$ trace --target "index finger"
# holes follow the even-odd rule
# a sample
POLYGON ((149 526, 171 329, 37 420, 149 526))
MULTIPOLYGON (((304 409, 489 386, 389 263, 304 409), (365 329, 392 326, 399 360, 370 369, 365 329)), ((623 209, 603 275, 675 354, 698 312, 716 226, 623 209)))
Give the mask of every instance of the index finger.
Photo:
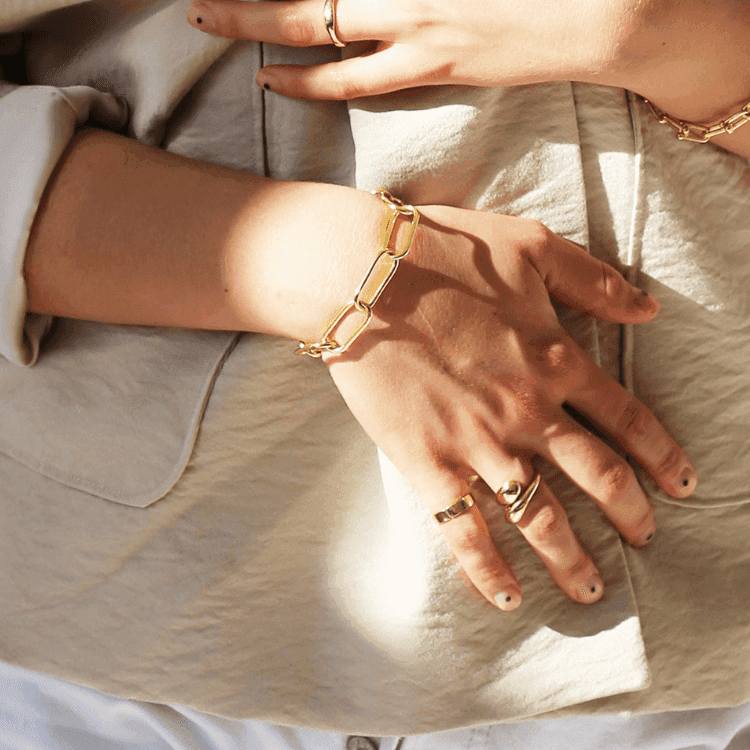
POLYGON ((583 386, 567 397, 566 401, 604 429, 657 483, 663 491, 676 498, 684 498, 691 494, 697 485, 696 472, 688 457, 653 414, 641 401, 592 363, 587 369, 583 386))
MULTIPOLYGON (((195 27, 208 33, 230 38, 258 41, 296 47, 303 47, 333 44, 327 31, 323 14, 323 0, 283 0, 279 2, 246 2, 242 0, 195 0, 188 10, 187 19, 195 27)), ((382 28, 383 13, 375 14, 371 3, 364 3, 353 12, 347 14, 346 7, 351 8, 351 3, 336 3, 336 26, 338 34, 345 43, 370 39, 386 39, 381 35, 374 30, 382 28)))

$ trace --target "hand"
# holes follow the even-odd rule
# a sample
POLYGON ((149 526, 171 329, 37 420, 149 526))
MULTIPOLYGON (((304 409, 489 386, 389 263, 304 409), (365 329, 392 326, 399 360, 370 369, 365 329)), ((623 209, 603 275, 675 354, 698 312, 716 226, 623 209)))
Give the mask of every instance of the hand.
MULTIPOLYGON (((679 0, 563 0, 553 3, 540 0, 344 0, 337 0, 337 29, 344 42, 369 42, 357 57, 308 68, 297 66, 269 66, 258 74, 259 83, 290 97, 322 99, 349 99, 423 85, 460 84, 479 86, 508 86, 546 81, 573 80, 627 88, 648 98, 673 116, 698 121, 713 119, 750 99, 750 5, 744 0, 679 0)), ((238 2, 231 0, 199 0, 188 10, 188 20, 197 28, 217 35, 297 46, 331 44, 323 19, 323 0, 297 0, 278 2, 238 2)))
MULTIPOLYGON (((625 282, 619 274, 534 221, 474 211, 433 206, 425 209, 412 249, 374 308, 376 319, 346 354, 328 360, 333 378, 361 424, 401 470, 434 514, 466 492, 469 475, 479 474, 494 492, 511 477, 527 485, 533 474, 531 459, 538 454, 554 462, 601 506, 630 544, 644 544, 654 529, 654 515, 628 463, 574 421, 561 406, 568 404, 600 425, 673 497, 687 497, 697 483, 691 463, 646 408, 587 359, 559 326, 548 296, 608 321, 646 323, 656 314, 659 304, 625 282)), ((368 193, 334 185, 269 180, 165 152, 112 133, 92 130, 78 134, 61 160, 37 212, 24 265, 30 311, 107 323, 245 330, 312 341, 355 288, 372 263, 384 213, 382 201, 368 193)), ((593 602, 603 594, 594 564, 576 541, 558 502, 542 484, 519 525, 563 590, 578 601, 593 602)), ((492 603, 511 610, 522 598, 518 582, 497 553, 477 506, 439 528, 474 584, 492 603)))
MULTIPOLYGON (((469 492, 469 476, 479 475, 495 493, 507 480, 516 479, 527 487, 534 474, 531 459, 538 454, 555 463, 598 503, 629 544, 645 545, 654 533, 654 513, 627 462, 573 419, 562 407, 567 403, 598 424, 672 496, 685 498, 695 487, 695 473, 688 459, 644 405, 590 362, 560 326, 548 296, 607 321, 645 323, 657 313, 658 304, 580 248, 530 220, 431 205, 425 208, 414 246, 374 308, 376 319, 346 354, 326 356, 331 375, 356 418, 409 481, 433 514, 469 492)), ((564 592, 576 601, 590 603, 602 597, 603 584, 594 564, 576 539, 560 504, 543 482, 518 526, 564 592)), ((440 526, 450 547, 475 587, 491 602, 507 611, 521 602, 521 586, 493 544, 478 506, 440 526)))

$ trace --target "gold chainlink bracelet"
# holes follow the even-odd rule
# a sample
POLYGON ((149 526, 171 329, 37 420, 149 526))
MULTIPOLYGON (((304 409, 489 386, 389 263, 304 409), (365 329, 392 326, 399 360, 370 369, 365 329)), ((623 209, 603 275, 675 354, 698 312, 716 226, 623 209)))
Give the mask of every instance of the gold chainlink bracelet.
POLYGON ((413 206, 402 202, 385 190, 377 190, 372 193, 377 196, 392 210, 384 224, 379 246, 380 251, 364 278, 356 290, 353 299, 343 306, 331 319, 320 341, 312 343, 299 342, 297 354, 320 358, 324 353, 339 354, 347 351, 363 332, 372 319, 372 308, 395 273, 400 262, 409 252, 420 217, 419 211, 413 206), (411 222, 406 234, 401 250, 391 249, 390 245, 398 216, 411 217, 411 222), (339 343, 334 336, 336 330, 351 313, 359 313, 360 318, 343 343, 339 343))
POLYGON ((676 130, 678 139, 698 143, 707 143, 711 138, 723 134, 731 134, 745 123, 750 122, 750 101, 748 101, 740 111, 729 116, 716 125, 710 126, 704 126, 676 119, 657 109, 649 100, 644 98, 644 100, 660 123, 669 125, 676 130))

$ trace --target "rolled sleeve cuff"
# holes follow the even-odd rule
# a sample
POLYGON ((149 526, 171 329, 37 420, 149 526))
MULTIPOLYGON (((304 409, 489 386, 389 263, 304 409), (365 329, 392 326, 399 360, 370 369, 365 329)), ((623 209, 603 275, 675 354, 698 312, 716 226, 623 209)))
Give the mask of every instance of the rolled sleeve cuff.
POLYGON ((27 313, 27 291, 23 272, 26 249, 32 225, 48 180, 77 128, 92 119, 110 128, 121 128, 127 120, 127 105, 120 99, 87 86, 60 88, 45 86, 27 86, 14 89, 0 99, 0 279, 0 353, 9 360, 20 365, 32 365, 37 359, 40 343, 51 325, 52 317, 27 313))

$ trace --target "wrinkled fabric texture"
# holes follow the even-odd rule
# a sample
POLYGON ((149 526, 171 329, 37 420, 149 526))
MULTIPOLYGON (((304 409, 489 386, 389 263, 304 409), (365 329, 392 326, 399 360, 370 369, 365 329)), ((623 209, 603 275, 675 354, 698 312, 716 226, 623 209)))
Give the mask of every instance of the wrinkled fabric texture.
MULTIPOLYGON (((713 148, 697 148, 681 141, 651 118, 643 102, 620 91, 582 85, 554 84, 506 91, 454 89, 403 94, 353 105, 351 115, 357 153, 357 183, 366 188, 385 183, 414 203, 445 202, 537 218, 562 235, 588 245, 593 254, 625 270, 633 282, 650 289, 663 306, 654 323, 624 329, 565 312, 562 319, 574 338, 602 368, 634 389, 695 461, 700 487, 690 499, 675 502, 642 477, 657 511, 657 538, 645 550, 636 550, 611 537, 602 552, 596 545, 608 535, 593 504, 584 501, 554 470, 546 477, 568 510, 575 532, 592 554, 604 576, 607 604, 615 606, 626 623, 633 616, 641 626, 651 678, 650 687, 563 709, 559 714, 668 710, 696 706, 729 705, 748 698, 750 667, 741 655, 747 652, 750 581, 748 466, 745 456, 750 422, 746 417, 750 343, 747 318, 750 278, 746 259, 750 205, 747 161, 713 148), (425 157, 424 141, 439 145, 425 157), (453 180, 461 164, 466 165, 463 179, 453 180)), ((537 611, 548 598, 533 574, 528 580, 511 551, 508 562, 520 573, 529 612, 537 611)), ((637 647, 607 626, 597 636, 613 635, 620 658, 630 649, 635 664, 637 647)), ((606 669, 612 654, 607 643, 598 667, 591 660, 591 681, 606 669)), ((590 623, 596 614, 578 609, 573 616, 590 623)), ((518 651, 524 661, 537 655, 524 653, 528 639, 518 651)))
POLYGON ((538 748, 552 750, 745 750, 750 740, 750 703, 736 708, 676 712, 638 717, 607 716, 541 720, 458 730, 427 735, 404 737, 361 737, 343 733, 273 725, 251 720, 235 720, 195 711, 190 707, 121 700, 83 687, 0 663, 0 750, 67 750, 71 747, 94 747, 98 750, 121 750, 125 747, 136 747, 140 750, 372 750, 530 750, 538 748))
POLYGON ((2 196, 3 222, 0 237, 0 322, 0 354, 18 364, 30 365, 36 361, 41 340, 48 331, 52 322, 50 316, 26 315, 26 288, 23 276, 23 261, 33 219, 44 189, 53 169, 78 125, 84 124, 91 117, 115 129, 125 123, 125 106, 109 95, 84 86, 72 86, 67 88, 6 86, 0 104, 0 142, 10 145, 0 151, 0 192, 2 196))
POLYGON ((188 0, 101 0, 35 16, 24 28, 16 6, 6 28, 24 30, 27 83, 50 87, 88 86, 127 103, 130 136, 188 155, 276 177, 353 183, 356 147, 356 182, 362 188, 386 187, 414 202, 440 202, 534 217, 605 259, 624 265, 663 302, 657 322, 626 331, 560 310, 566 329, 601 366, 635 388, 691 455, 703 483, 693 500, 678 504, 648 487, 657 510, 658 536, 647 550, 628 549, 595 506, 549 465, 543 471, 605 579, 606 598, 590 608, 568 600, 496 507, 478 493, 492 534, 524 586, 524 606, 501 614, 465 586, 432 520, 415 494, 355 423, 322 366, 293 357, 293 343, 261 336, 162 331, 58 322, 31 370, 6 362, 0 368, 0 406, 20 415, 33 401, 35 414, 22 431, 4 417, 0 447, 2 498, 0 532, 0 659, 126 698, 184 706, 222 716, 372 735, 428 733, 552 714, 635 713, 739 704, 750 699, 748 676, 748 469, 741 457, 750 352, 745 331, 750 267, 744 260, 750 202, 747 162, 715 149, 680 143, 621 92, 559 83, 511 90, 427 89, 344 106, 287 101, 259 90, 253 81, 259 64, 324 59, 332 50, 287 50, 207 38, 183 21, 188 0), (19 457, 49 444, 46 469, 19 457), (70 462, 87 482, 86 487, 63 476, 70 462), (143 404, 142 419, 123 418, 143 404), (90 409, 77 423, 67 417, 90 409))

